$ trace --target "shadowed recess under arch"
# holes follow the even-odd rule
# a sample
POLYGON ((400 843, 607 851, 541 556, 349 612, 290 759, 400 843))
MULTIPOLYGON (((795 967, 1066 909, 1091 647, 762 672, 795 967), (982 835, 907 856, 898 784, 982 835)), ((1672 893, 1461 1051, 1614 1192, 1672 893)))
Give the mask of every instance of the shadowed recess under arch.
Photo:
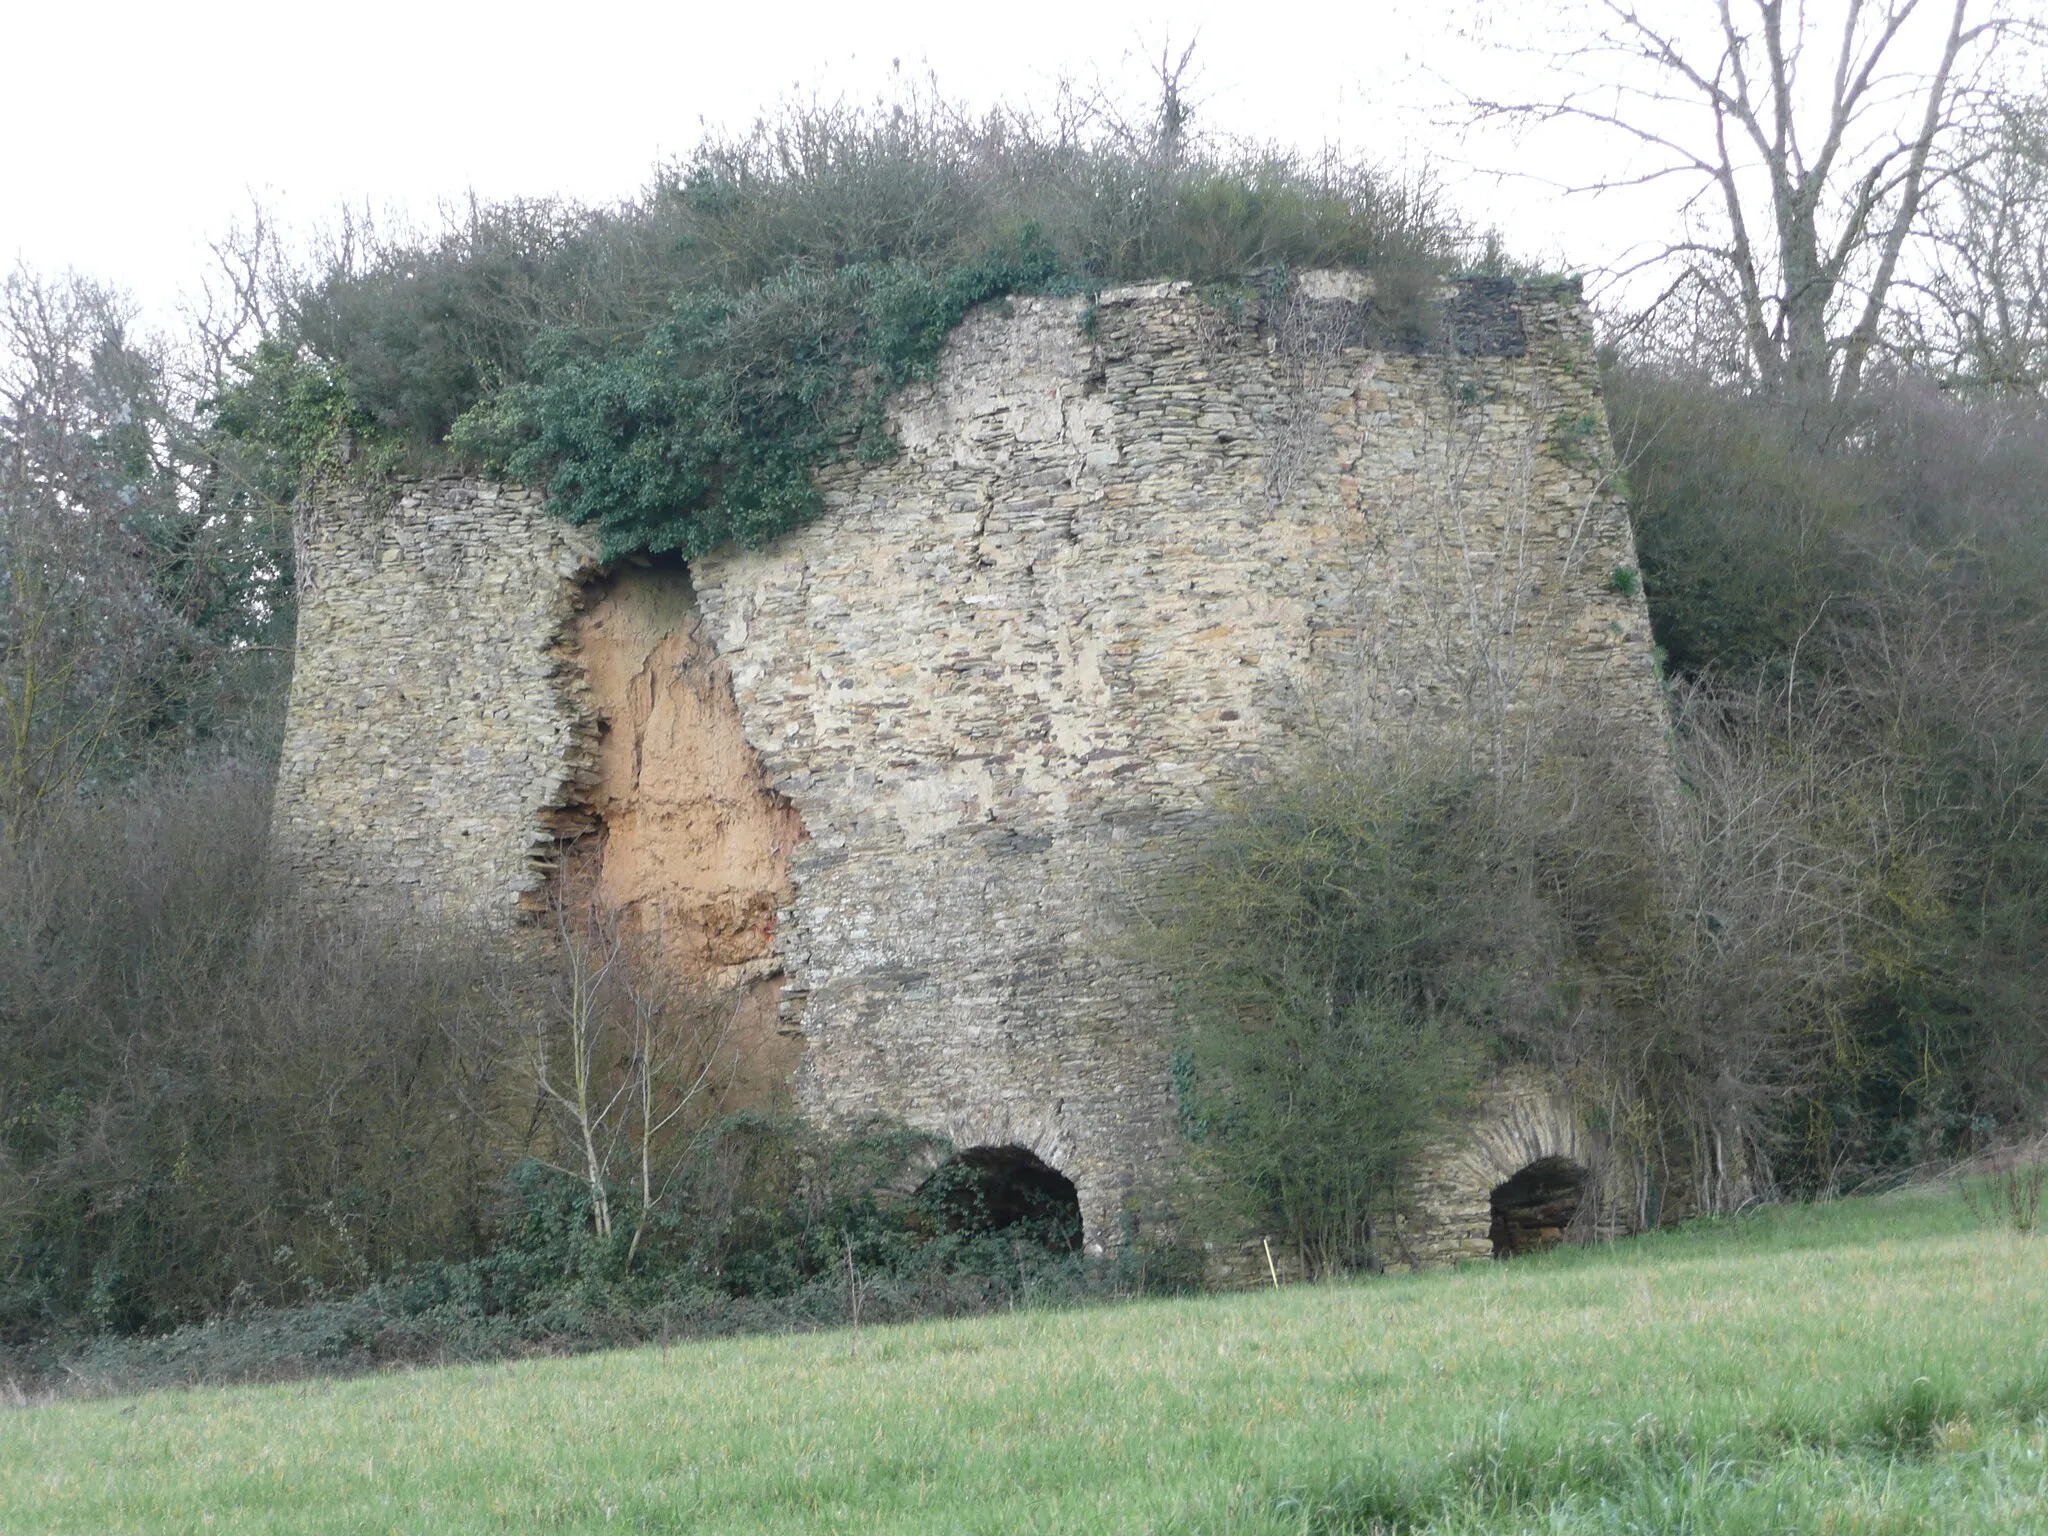
POLYGON ((1078 1194, 1072 1181, 1025 1148, 1013 1145, 973 1147, 960 1151, 939 1165, 920 1188, 920 1195, 930 1202, 947 1230, 972 1235, 1002 1234, 1028 1240, 1058 1252, 1078 1252, 1083 1240, 1083 1224, 1078 1194))
POLYGON ((1532 1162, 1492 1189, 1490 1235, 1495 1259, 1544 1251, 1561 1243, 1577 1215, 1588 1186, 1589 1172, 1584 1166, 1566 1157, 1550 1156, 1532 1162))

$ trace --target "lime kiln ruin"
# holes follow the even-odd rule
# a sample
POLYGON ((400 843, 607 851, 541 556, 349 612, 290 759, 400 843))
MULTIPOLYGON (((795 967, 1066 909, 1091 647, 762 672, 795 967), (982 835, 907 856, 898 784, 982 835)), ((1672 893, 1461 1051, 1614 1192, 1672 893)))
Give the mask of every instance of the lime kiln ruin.
MULTIPOLYGON (((1366 750, 1400 732, 1572 707, 1661 761, 1664 715, 1648 630, 1624 508, 1614 493, 1589 325, 1575 286, 1467 280, 1444 291, 1431 346, 1381 345, 1369 282, 1326 272, 1300 278, 1286 304, 1234 311, 1181 283, 984 306, 953 335, 934 379, 895 401, 896 460, 825 471, 826 516, 766 548, 681 564, 599 562, 583 532, 549 518, 539 492, 452 477, 325 494, 301 510, 299 650, 274 820, 278 851, 312 897, 507 927, 534 901, 565 840, 593 849, 606 898, 663 930, 679 964, 739 997, 750 1081, 830 1122, 887 1114, 971 1148, 1012 1149, 1072 1181, 1091 1247, 1114 1245, 1182 1158, 1168 1064, 1169 998, 1119 939, 1146 868, 1193 835, 1217 792, 1310 750, 1366 750)), ((1500 1083, 1468 1136, 1433 1162, 1407 1240, 1418 1262, 1491 1253, 1489 1193, 1533 1166, 1588 1167, 1599 1142, 1540 1085, 1500 1083)))

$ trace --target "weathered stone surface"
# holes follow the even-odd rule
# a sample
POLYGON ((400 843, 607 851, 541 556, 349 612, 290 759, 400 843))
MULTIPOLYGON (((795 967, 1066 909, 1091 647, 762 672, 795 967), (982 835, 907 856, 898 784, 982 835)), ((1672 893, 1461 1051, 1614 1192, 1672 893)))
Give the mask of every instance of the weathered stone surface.
POLYGON ((538 492, 452 480, 404 486, 390 507, 353 493, 334 494, 301 511, 298 530, 299 634, 274 815, 274 845, 310 897, 496 924, 508 922, 556 844, 555 812, 576 802, 594 760, 590 726, 575 705, 581 670, 566 643, 583 585, 596 571, 591 544, 580 532, 546 518, 538 492))
POLYGON ((1588 1190, 1573 1235, 1588 1240, 1612 1237, 1632 1229, 1635 1189, 1630 1165, 1611 1156, 1607 1139, 1593 1132, 1570 1100, 1556 1087, 1529 1074, 1509 1071, 1496 1078, 1456 1133, 1424 1155, 1416 1183, 1413 1212, 1400 1223, 1392 1245, 1401 1262, 1422 1268, 1492 1258, 1490 1199, 1494 1190, 1531 1166, 1554 1158, 1585 1171, 1588 1190))
MULTIPOLYGON (((788 847, 788 886, 765 865, 755 877, 776 902, 784 1029, 802 1033, 799 1101, 827 1121, 887 1112, 970 1145, 1025 1146, 1077 1183, 1091 1245, 1116 1243, 1182 1165, 1167 1060, 1168 999, 1127 935, 1147 870, 1185 844, 1216 793, 1311 751, 1359 751, 1411 729, 1467 728, 1505 757, 1558 709, 1592 714, 1660 769, 1664 722, 1641 597, 1613 574, 1635 564, 1624 512, 1606 484, 1606 439, 1585 318, 1573 289, 1457 291, 1449 308, 1482 318, 1490 342, 1429 353, 1374 351, 1346 315, 1357 280, 1309 282, 1295 309, 1232 317, 1181 285, 1162 284, 1078 300, 1023 299, 977 311, 948 345, 936 379, 898 401, 899 460, 827 471, 825 517, 765 550, 700 560, 691 573, 702 622, 768 787, 798 815, 809 840, 788 847)), ((503 921, 559 808, 592 805, 598 729, 586 682, 560 670, 586 557, 527 500, 471 502, 472 527, 432 519, 475 487, 416 487, 375 534, 366 508, 327 507, 308 535, 314 570, 278 825, 310 880, 370 893, 407 869, 415 895, 503 921), (499 717, 450 735, 400 689, 364 692, 356 676, 451 667, 488 642, 499 717), (461 807, 494 843, 490 857, 462 859, 444 827, 409 827, 461 807), (489 541, 508 570, 430 553, 444 541, 460 551, 489 541)))

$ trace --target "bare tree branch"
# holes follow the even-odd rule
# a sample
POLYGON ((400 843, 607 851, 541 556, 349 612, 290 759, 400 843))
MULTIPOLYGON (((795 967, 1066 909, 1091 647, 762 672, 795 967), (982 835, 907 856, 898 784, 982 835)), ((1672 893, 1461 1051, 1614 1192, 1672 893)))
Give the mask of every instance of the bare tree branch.
POLYGON ((1964 129, 1988 92, 1990 61, 2002 46, 2031 44, 2043 25, 2005 0, 1951 0, 1938 34, 1922 28, 1923 0, 1845 0, 1833 7, 1788 5, 1782 0, 1689 0, 1697 26, 1663 11, 1654 21, 1627 0, 1595 0, 1590 32, 1546 57, 1561 88, 1546 99, 1468 102, 1474 118, 1540 126, 1571 120, 1616 134, 1665 161, 1592 182, 1595 191, 1691 177, 1714 192, 1712 215, 1690 198, 1681 208, 1719 226, 1724 239, 1696 232, 1669 242, 1662 256, 1697 272, 1704 287, 1733 295, 1751 377, 1768 384, 1838 395, 1856 390, 1894 312, 1902 275, 1928 241, 1928 200, 1981 150, 1964 129))

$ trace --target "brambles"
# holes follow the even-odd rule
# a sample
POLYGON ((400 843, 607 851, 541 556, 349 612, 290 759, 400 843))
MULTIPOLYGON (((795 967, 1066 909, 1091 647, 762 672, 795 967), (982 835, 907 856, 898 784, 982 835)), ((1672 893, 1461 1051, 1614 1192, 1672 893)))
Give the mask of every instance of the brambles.
POLYGON ((0 1338, 88 1324, 103 1330, 153 1329, 234 1306, 295 1300, 354 1289, 404 1261, 474 1251, 501 1163, 491 1130, 503 1081, 494 988, 510 958, 430 936, 327 922, 280 902, 264 858, 270 779, 265 765, 230 760, 159 772, 116 795, 44 816, 31 837, 0 847, 0 1047, 10 1066, 0 1086, 0 1338))

